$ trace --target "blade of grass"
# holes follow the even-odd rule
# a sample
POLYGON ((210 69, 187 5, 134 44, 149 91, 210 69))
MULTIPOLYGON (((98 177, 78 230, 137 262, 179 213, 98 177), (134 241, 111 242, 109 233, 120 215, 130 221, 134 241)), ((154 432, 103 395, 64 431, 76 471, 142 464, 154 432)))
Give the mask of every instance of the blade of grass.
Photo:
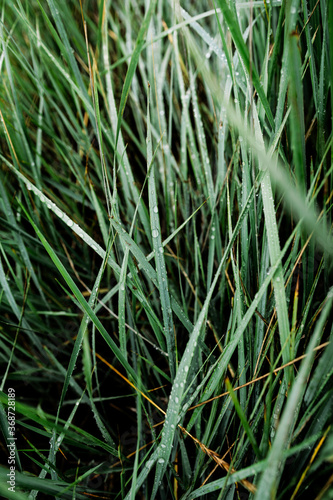
POLYGON ((239 55, 242 59, 249 76, 251 75, 254 87, 258 95, 265 110, 267 118, 272 128, 274 127, 274 119, 267 99, 262 86, 256 69, 252 61, 250 61, 249 51, 243 39, 238 22, 234 15, 233 11, 228 7, 227 3, 221 0, 217 0, 224 18, 227 24, 231 34, 239 55))
POLYGON ((166 340, 170 371, 171 380, 173 380, 176 372, 175 359, 175 347, 174 330, 171 305, 168 287, 168 281, 162 243, 161 230, 159 215, 158 204, 156 192, 155 173, 155 167, 152 163, 152 141, 150 123, 149 92, 148 88, 147 123, 147 169, 149 173, 148 187, 149 191, 149 202, 151 226, 155 256, 156 270, 158 287, 160 296, 164 327, 163 332, 166 340))

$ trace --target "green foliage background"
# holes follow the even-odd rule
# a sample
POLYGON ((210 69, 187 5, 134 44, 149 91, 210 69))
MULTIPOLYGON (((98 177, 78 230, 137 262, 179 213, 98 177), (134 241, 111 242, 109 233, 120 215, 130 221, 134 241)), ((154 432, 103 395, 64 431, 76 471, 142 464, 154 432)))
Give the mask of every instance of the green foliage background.
POLYGON ((0 363, 1 367, 0 424, 3 436, 0 494, 5 498, 61 498, 260 499, 333 498, 332 357, 332 158, 333 5, 327 0, 165 2, 133 0, 113 1, 5 0, 1 3, 0 168, 0 363), (8 388, 16 389, 16 493, 8 491, 8 388))

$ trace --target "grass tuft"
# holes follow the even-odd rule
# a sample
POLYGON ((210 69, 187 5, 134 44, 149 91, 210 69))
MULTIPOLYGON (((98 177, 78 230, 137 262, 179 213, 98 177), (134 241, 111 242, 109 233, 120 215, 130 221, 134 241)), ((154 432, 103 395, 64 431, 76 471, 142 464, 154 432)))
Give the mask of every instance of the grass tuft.
POLYGON ((0 477, 0 496, 11 499, 75 498, 187 500, 191 499, 331 499, 333 382, 332 357, 332 202, 333 176, 332 117, 333 7, 328 0, 221 1, 200 3, 117 1, 4 0, 1 4, 0 39, 0 237, 0 425, 2 437, 0 477))

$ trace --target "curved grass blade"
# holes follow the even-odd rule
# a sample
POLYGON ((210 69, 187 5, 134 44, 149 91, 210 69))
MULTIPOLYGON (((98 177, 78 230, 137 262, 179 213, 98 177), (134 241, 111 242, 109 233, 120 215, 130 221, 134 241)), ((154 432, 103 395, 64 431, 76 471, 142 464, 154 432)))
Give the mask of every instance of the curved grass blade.
POLYGON ((114 354, 122 365, 131 375, 136 382, 137 377, 136 373, 129 364, 116 344, 110 336, 92 309, 89 303, 87 303, 82 294, 72 279, 56 254, 50 245, 29 215, 22 205, 22 208, 34 229, 59 272, 71 290, 82 309, 100 332, 102 336, 114 354))

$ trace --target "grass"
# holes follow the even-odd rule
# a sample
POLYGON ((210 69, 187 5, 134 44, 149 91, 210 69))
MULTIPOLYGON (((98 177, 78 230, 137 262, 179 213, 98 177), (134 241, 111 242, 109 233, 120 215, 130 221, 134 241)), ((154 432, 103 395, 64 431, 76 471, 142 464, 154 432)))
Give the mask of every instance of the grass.
POLYGON ((3 437, 1 450, 0 493, 3 498, 218 499, 332 499, 333 388, 332 353, 332 241, 331 211, 333 187, 332 159, 333 6, 328 0, 218 1, 200 3, 116 1, 4 0, 1 5, 0 168, 0 358, 2 378, 0 390, 0 424, 3 437), (14 491, 7 482, 12 462, 15 469, 14 491), (11 455, 12 429, 14 422, 15 448, 11 455))

